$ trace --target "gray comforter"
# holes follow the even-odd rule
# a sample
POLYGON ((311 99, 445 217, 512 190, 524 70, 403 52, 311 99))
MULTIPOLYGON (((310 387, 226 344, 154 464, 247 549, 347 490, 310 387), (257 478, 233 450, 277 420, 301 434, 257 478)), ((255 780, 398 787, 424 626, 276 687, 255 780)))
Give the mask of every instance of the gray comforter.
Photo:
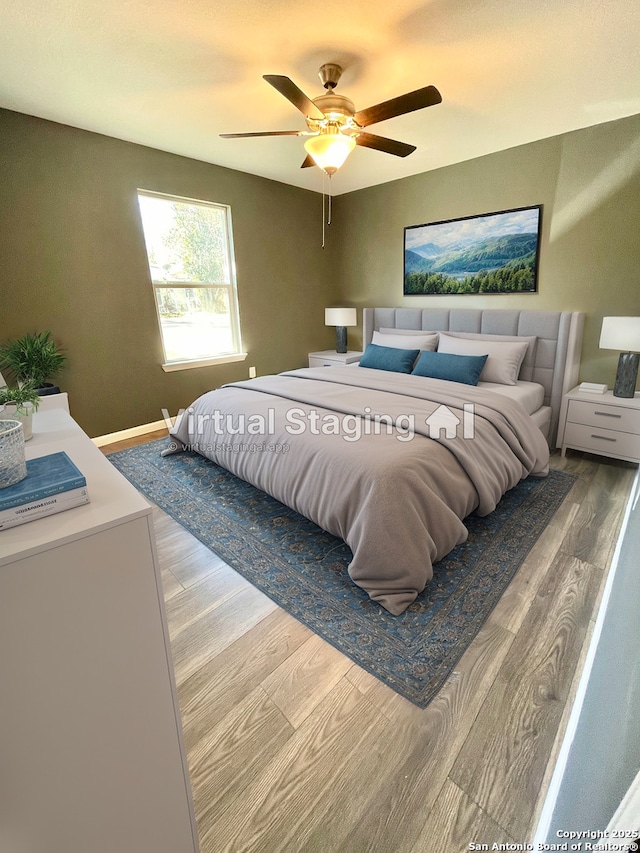
POLYGON ((487 390, 445 381, 355 367, 304 369, 232 384, 207 393, 196 400, 171 431, 173 437, 317 523, 321 527, 346 541, 354 554, 348 570, 352 580, 392 614, 401 614, 433 576, 432 565, 468 537, 462 520, 473 511, 485 516, 494 509, 504 493, 528 475, 544 476, 548 471, 549 450, 545 438, 519 404, 487 390))

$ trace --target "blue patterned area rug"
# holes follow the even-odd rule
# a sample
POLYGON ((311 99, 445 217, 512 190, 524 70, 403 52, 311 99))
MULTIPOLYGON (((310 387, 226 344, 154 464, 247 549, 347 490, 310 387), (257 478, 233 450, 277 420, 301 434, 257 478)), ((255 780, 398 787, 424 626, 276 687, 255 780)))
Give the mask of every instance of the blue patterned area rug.
POLYGON ((492 515, 482 518, 472 515, 466 520, 470 538, 434 567, 434 580, 401 616, 392 616, 352 582, 346 570, 352 555, 347 545, 264 493, 194 453, 186 452, 166 457, 159 456, 167 441, 163 439, 111 454, 107 457, 137 488, 275 602, 377 678, 421 708, 426 706, 446 681, 576 480, 573 475, 552 470, 546 479, 529 478, 506 494, 492 515))

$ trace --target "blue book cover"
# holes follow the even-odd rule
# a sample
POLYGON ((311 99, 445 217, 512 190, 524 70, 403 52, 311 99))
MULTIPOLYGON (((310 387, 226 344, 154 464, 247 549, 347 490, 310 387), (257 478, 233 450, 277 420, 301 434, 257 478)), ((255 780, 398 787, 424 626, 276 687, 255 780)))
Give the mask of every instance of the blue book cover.
POLYGON ((27 476, 17 483, 0 490, 0 511, 36 501, 52 495, 81 487, 86 486, 86 479, 65 452, 61 451, 26 461, 27 476))

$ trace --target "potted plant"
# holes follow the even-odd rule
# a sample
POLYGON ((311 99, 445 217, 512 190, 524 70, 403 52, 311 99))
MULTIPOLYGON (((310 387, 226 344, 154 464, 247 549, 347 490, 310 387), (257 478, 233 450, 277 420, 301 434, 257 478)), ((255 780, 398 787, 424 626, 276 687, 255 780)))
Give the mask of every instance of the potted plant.
POLYGON ((59 372, 66 362, 66 357, 53 340, 49 331, 27 334, 20 338, 0 344, 0 370, 10 370, 18 386, 27 385, 36 390, 39 396, 60 393, 60 388, 49 381, 59 372))
POLYGON ((25 441, 32 437, 32 414, 39 407, 40 396, 32 386, 26 384, 19 387, 11 387, 5 386, 0 388, 0 420, 14 419, 23 422, 24 437, 25 441))

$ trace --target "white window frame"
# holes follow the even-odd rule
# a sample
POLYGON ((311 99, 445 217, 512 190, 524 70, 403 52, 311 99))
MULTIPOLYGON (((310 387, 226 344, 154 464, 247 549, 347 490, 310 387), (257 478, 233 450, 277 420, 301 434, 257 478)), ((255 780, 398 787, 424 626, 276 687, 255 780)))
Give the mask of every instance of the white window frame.
POLYGON ((231 214, 231 209, 229 205, 197 199, 188 198, 137 188, 137 195, 186 204, 204 207, 210 207, 223 211, 225 215, 226 245, 228 256, 229 282, 197 282, 181 281, 177 282, 154 281, 151 269, 151 263, 146 246, 148 268, 153 291, 159 333, 163 350, 164 360, 161 366, 165 372, 169 372, 212 365, 244 361, 247 357, 247 353, 243 351, 240 324, 238 301, 236 271, 231 214), (193 359, 167 360, 162 325, 156 294, 157 289, 191 289, 201 289, 206 288, 227 290, 229 309, 229 315, 233 344, 233 351, 203 358, 193 359))

